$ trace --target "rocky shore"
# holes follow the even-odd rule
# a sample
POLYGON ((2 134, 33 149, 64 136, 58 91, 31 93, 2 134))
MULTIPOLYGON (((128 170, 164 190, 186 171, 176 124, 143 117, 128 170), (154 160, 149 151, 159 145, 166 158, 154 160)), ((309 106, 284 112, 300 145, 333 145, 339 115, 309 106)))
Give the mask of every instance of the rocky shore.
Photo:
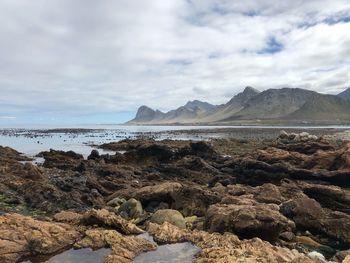
POLYGON ((185 141, 169 140, 157 141, 150 139, 126 140, 100 145, 101 148, 120 152, 113 155, 102 155, 94 149, 87 159, 78 153, 51 150, 38 154, 46 160, 42 165, 38 166, 16 151, 7 147, 0 147, 0 262, 47 262, 38 260, 42 256, 50 257, 68 250, 90 248, 94 250, 109 248, 111 252, 100 262, 131 262, 146 251, 156 251, 159 245, 188 242, 198 247, 199 252, 194 255, 194 262, 340 262, 350 262, 350 143, 319 134, 293 133, 287 131, 267 140, 231 139, 214 139, 207 141, 185 141), (153 236, 154 242, 139 235, 145 232, 153 236))

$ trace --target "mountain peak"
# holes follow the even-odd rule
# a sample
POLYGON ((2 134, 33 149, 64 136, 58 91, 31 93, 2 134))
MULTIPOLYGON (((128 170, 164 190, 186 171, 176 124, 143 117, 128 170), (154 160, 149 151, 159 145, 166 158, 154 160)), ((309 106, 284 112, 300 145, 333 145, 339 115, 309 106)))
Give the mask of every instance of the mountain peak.
POLYGON ((350 98, 350 87, 346 89, 337 95, 337 96, 348 99, 350 98))
POLYGON ((138 108, 135 118, 131 121, 129 122, 147 122, 156 119, 160 118, 165 114, 158 110, 156 110, 156 111, 149 107, 145 105, 142 105, 142 106, 138 108))
POLYGON ((189 101, 183 106, 188 109, 193 110, 197 108, 203 110, 203 111, 207 111, 212 109, 216 107, 215 106, 207 102, 205 102, 197 100, 192 100, 194 101, 189 101))
POLYGON ((244 93, 249 93, 247 92, 252 93, 260 93, 260 91, 257 91, 259 90, 252 88, 254 87, 248 86, 246 87, 245 88, 243 92, 244 93))

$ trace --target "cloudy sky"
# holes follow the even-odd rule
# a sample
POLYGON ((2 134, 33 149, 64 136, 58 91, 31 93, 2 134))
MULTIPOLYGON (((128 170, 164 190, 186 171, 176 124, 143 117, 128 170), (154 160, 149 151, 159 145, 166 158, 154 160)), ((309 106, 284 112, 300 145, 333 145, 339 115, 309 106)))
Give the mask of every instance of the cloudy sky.
POLYGON ((350 0, 248 0, 242 1, 222 0, 54 0, 0 0, 0 123, 5 124, 24 122, 82 123, 86 122, 113 123, 124 121, 132 117, 138 106, 145 104, 165 111, 179 106, 190 99, 201 99, 217 104, 224 103, 248 85, 261 90, 286 86, 301 87, 325 93, 337 93, 350 85, 350 0))

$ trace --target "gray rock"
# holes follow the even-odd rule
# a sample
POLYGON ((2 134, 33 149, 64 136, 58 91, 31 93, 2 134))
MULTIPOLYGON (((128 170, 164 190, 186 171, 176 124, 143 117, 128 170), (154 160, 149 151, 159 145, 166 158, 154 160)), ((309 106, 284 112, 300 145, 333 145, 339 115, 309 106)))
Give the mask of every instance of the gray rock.
POLYGON ((289 135, 286 131, 282 130, 281 132, 280 130, 279 138, 282 139, 288 139, 289 135))
POLYGON ((313 251, 307 254, 307 256, 311 259, 317 262, 326 262, 326 260, 324 256, 320 253, 316 251, 313 251))
POLYGON ((113 199, 108 202, 107 203, 108 206, 114 207, 118 207, 122 205, 122 204, 126 202, 127 201, 123 198, 121 198, 117 197, 113 199))
POLYGON ((164 210, 159 210, 155 212, 152 216, 150 220, 153 223, 162 224, 165 222, 171 223, 172 224, 180 228, 184 229, 186 228, 186 224, 185 220, 183 216, 179 211, 170 209, 162 209, 164 210))
POLYGON ((139 217, 143 214, 143 210, 141 202, 133 198, 131 198, 120 206, 118 210, 119 213, 123 216, 127 215, 127 218, 131 218, 135 219, 139 217))

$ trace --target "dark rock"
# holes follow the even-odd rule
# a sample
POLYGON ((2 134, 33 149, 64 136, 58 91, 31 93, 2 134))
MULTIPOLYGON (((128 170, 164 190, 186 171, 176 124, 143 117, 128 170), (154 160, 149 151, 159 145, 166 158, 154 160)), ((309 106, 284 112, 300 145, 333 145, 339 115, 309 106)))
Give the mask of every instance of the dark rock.
POLYGON ((281 232, 286 230, 293 226, 292 222, 291 222, 278 211, 278 206, 274 205, 259 204, 253 205, 223 205, 213 205, 207 210, 205 227, 211 232, 232 232, 243 238, 259 237, 270 242, 275 242, 278 238, 281 232))
POLYGON ((88 157, 88 160, 96 160, 100 158, 100 154, 99 154, 98 150, 94 149, 94 151, 93 149, 88 157))

